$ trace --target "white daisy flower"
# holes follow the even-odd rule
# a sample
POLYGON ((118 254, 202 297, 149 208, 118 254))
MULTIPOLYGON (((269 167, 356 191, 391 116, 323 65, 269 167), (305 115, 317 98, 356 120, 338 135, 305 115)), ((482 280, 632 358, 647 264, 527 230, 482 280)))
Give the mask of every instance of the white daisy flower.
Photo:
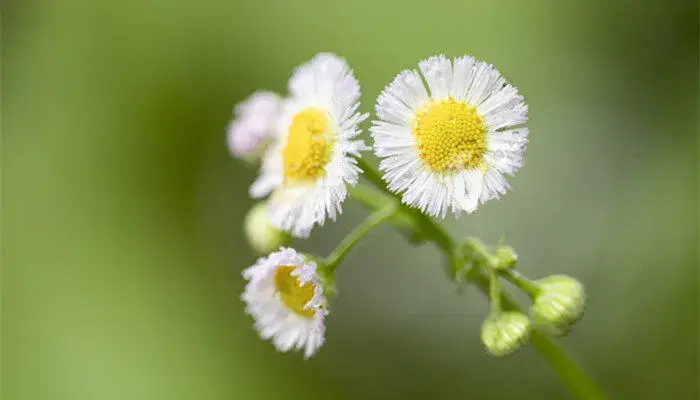
POLYGON ((354 139, 360 132, 358 125, 369 115, 358 113, 360 90, 359 85, 346 61, 332 54, 320 54, 296 70, 289 82, 290 97, 285 100, 277 129, 278 139, 265 154, 260 175, 249 191, 255 199, 272 193, 268 203, 272 224, 299 237, 307 237, 315 224, 323 225, 326 219, 334 220, 341 211, 341 204, 347 196, 346 184, 356 185, 360 171, 354 157, 360 157, 359 151, 367 149, 363 141, 354 139))
POLYGON ((529 129, 518 126, 526 122, 528 109, 517 89, 509 84, 491 64, 466 56, 450 60, 441 54, 418 63, 422 76, 415 70, 404 70, 379 95, 376 107, 378 121, 374 121, 371 128, 376 154, 382 159, 380 167, 391 191, 403 194, 402 201, 430 215, 444 217, 449 208, 457 217, 462 211, 473 212, 480 203, 500 198, 510 187, 503 174, 512 175, 523 166, 523 160, 529 129))
POLYGON ((281 248, 278 252, 271 253, 268 257, 259 259, 256 264, 243 271, 243 277, 248 280, 242 299, 247 305, 246 312, 254 317, 256 329, 264 340, 271 339, 278 351, 287 352, 293 348, 297 350, 304 349, 305 358, 312 356, 323 343, 325 331, 324 319, 327 313, 326 303, 321 282, 316 270, 316 263, 307 260, 292 248, 281 248))
POLYGON ((259 154, 272 139, 283 99, 275 93, 259 90, 234 107, 234 118, 230 123, 227 130, 227 142, 231 154, 236 157, 247 157, 259 154))

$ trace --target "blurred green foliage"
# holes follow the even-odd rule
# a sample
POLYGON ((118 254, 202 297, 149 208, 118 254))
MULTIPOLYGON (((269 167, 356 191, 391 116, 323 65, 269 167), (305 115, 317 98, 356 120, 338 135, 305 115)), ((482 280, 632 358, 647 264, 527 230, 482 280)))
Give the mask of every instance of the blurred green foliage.
MULTIPOLYGON (((473 216, 445 222, 453 233, 477 235, 493 243, 505 231, 522 258, 518 268, 533 277, 566 272, 584 281, 591 296, 587 314, 574 332, 562 341, 617 399, 693 399, 698 397, 697 208, 698 4, 692 1, 426 1, 127 0, 121 1, 27 0, 3 2, 2 263, 2 397, 6 399, 86 399, 439 398, 568 398, 552 373, 530 348, 508 358, 491 359, 479 344, 479 326, 488 311, 485 300, 473 289, 459 296, 443 276, 438 252, 428 246, 414 249, 385 227, 351 254, 339 275, 339 296, 329 319, 327 343, 315 358, 305 363, 299 354, 281 355, 256 335, 238 297, 244 285, 239 271, 256 259, 242 239, 242 219, 252 203, 246 191, 256 171, 228 157, 223 133, 233 105, 258 88, 283 91, 293 68, 320 51, 332 51, 348 59, 363 87, 363 110, 370 111, 376 96, 400 69, 414 67, 419 59, 444 51, 449 57, 468 53, 493 63, 521 90, 530 106, 528 165, 512 181, 513 189, 502 201, 489 203, 473 216)), ((298 248, 326 254, 365 212, 349 200, 339 221, 320 229, 298 248)))

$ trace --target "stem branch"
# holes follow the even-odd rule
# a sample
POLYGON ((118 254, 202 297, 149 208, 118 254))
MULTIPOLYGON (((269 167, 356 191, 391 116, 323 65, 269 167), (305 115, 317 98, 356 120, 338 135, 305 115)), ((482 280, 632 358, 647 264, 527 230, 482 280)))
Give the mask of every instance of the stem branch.
POLYGON ((326 259, 323 263, 326 266, 328 274, 332 276, 345 257, 354 246, 366 235, 382 222, 393 217, 396 213, 396 206, 392 203, 388 203, 373 213, 352 230, 326 259))

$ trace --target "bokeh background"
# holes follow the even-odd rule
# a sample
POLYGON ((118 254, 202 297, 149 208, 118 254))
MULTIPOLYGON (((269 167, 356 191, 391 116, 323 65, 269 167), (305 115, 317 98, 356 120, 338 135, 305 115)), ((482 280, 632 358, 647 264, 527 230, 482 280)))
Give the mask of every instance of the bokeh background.
MULTIPOLYGON (((494 64, 521 90, 530 106, 531 141, 526 167, 512 180, 513 190, 499 202, 490 202, 472 216, 444 222, 455 235, 475 235, 494 243, 504 231, 521 256, 520 270, 532 277, 565 272, 581 279, 591 294, 585 319, 563 343, 616 399, 698 399, 697 184, 698 3, 693 1, 499 1, 133 0, 5 0, 2 4, 2 275, 2 397, 6 399, 348 399, 369 398, 462 399, 564 399, 569 397, 545 363, 529 348, 512 357, 493 359, 480 347, 479 327, 488 305, 475 289, 458 295, 442 274, 440 254, 430 246, 413 248, 387 227, 376 232, 350 255, 338 276, 340 293, 328 322, 327 345, 309 362, 297 354, 280 354, 256 335, 239 299, 244 284, 239 272, 256 259, 242 236, 242 219, 252 203, 246 191, 257 171, 227 155, 224 132, 233 105, 260 87, 283 92, 292 69, 320 51, 332 51, 348 59, 363 87, 362 109, 371 112, 375 97, 400 69, 414 67, 419 59, 441 52, 453 57, 469 53, 494 64)), ((367 211, 349 200, 338 222, 316 230, 311 239, 296 246, 325 255, 367 211)))

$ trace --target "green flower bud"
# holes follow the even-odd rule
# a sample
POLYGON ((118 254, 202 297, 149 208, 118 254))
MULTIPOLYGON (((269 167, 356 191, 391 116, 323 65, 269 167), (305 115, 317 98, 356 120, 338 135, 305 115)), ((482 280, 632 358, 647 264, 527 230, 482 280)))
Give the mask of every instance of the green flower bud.
POLYGON ((249 243, 254 250, 261 254, 266 254, 275 251, 281 246, 288 244, 290 240, 290 236, 285 232, 278 229, 271 225, 268 212, 264 203, 257 203, 248 213, 245 219, 244 225, 245 235, 249 243))
POLYGON ((564 275, 553 275, 537 281, 538 293, 533 301, 532 310, 533 319, 536 324, 540 325, 553 335, 564 335, 569 332, 572 327, 582 316, 585 310, 586 300, 586 295, 583 285, 575 279, 564 275))
POLYGON ((484 322, 481 329, 481 340, 488 351, 495 356, 502 356, 512 354, 525 345, 529 338, 531 326, 527 316, 519 312, 500 312, 494 315, 490 315, 484 322))
POLYGON ((508 246, 499 246, 496 250, 493 256, 493 267, 497 270, 505 271, 513 268, 518 260, 518 255, 512 247, 508 246))

